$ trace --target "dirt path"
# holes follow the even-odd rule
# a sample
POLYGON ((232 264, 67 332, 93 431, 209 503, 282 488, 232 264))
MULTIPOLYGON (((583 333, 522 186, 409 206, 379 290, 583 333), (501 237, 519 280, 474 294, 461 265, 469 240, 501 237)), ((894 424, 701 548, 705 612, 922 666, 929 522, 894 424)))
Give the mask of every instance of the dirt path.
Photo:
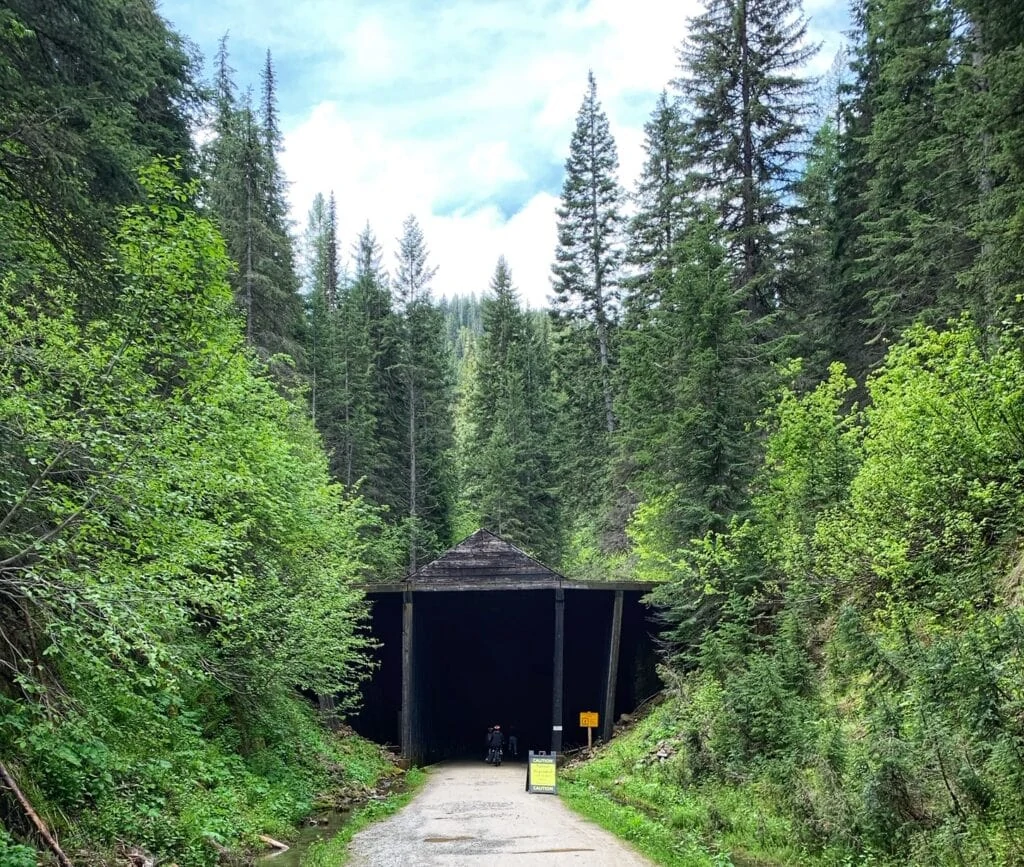
POLYGON ((482 762, 438 765, 431 769, 428 780, 412 802, 397 814, 358 833, 350 844, 351 864, 360 867, 397 867, 401 865, 514 865, 518 867, 585 864, 589 867, 649 867, 650 863, 617 838, 569 810, 557 796, 525 793, 525 765, 505 763, 498 769, 482 762))

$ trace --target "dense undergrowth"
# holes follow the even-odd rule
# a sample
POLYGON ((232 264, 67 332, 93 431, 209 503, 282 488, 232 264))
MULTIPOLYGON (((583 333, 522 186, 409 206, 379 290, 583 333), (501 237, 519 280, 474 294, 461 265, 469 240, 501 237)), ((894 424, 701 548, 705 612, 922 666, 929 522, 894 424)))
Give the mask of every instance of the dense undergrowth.
MULTIPOLYGON (((225 279, 229 267, 218 232, 189 205, 195 190, 181 187, 165 165, 154 163, 140 174, 147 202, 123 208, 103 275, 116 299, 83 321, 81 279, 41 250, 0 285, 0 445, 5 456, 0 479, 0 756, 37 812, 79 862, 112 864, 134 847, 185 866, 214 863, 220 847, 246 846, 259 831, 284 835, 324 787, 378 773, 373 751, 330 735, 313 713, 311 699, 328 694, 343 712, 369 668, 364 602, 356 584, 371 568, 378 513, 331 482, 324 452, 303 401, 245 347, 225 279)), ((0 796, 3 860, 28 857, 8 839, 38 840, 24 811, 7 792, 0 796)))
POLYGON ((673 699, 593 765, 576 773, 569 796, 631 836, 650 841, 670 863, 698 863, 702 848, 739 863, 875 863, 929 865, 1009 865, 1024 860, 1024 621, 1020 532, 1024 511, 1024 360, 1017 330, 983 336, 966 319, 941 332, 920 326, 909 331, 867 383, 869 406, 861 411, 850 400, 854 385, 836 365, 830 379, 808 393, 784 388, 764 422, 766 460, 755 482, 751 509, 727 528, 674 551, 661 547, 642 509, 634 526, 642 573, 667 579, 654 594, 668 623, 669 652, 664 672, 673 699), (664 763, 649 761, 659 739, 670 746, 664 763), (595 792, 628 809, 608 807, 595 792))
MULTIPOLYGON (((186 866, 219 863, 226 848, 239 855, 265 850, 258 833, 288 840, 297 824, 334 790, 371 786, 392 768, 377 746, 352 735, 340 736, 329 732, 301 696, 271 696, 243 731, 231 719, 223 719, 208 696, 175 711, 122 691, 117 681, 110 678, 79 711, 59 724, 30 728, 23 756, 16 769, 30 771, 28 790, 41 808, 56 819, 63 848, 80 864, 120 864, 133 849, 186 866), (248 752, 241 747, 243 736, 255 742, 248 752)), ((1 845, 0 863, 9 863, 1 845)))
POLYGON ((784 809, 782 787, 769 781, 707 781, 695 784, 691 771, 692 760, 680 735, 686 728, 687 709, 676 695, 653 710, 633 728, 599 751, 595 758, 566 770, 559 784, 560 794, 572 807, 628 841, 659 864, 675 867, 773 867, 777 865, 862 863, 849 852, 838 849, 813 853, 801 838, 798 821, 784 809))

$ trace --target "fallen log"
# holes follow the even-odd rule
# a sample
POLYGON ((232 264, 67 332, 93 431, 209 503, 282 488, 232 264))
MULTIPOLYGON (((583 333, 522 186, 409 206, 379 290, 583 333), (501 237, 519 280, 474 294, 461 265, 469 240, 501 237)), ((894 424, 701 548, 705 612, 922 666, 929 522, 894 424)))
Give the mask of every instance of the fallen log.
POLYGON ((4 763, 0 760, 0 777, 5 787, 11 790, 26 816, 35 828, 47 846, 52 851, 61 867, 73 867, 72 863, 61 849, 56 839, 50 832, 44 821, 40 818, 18 786, 4 763))
POLYGON ((287 851, 290 847, 286 844, 276 840, 275 839, 263 834, 259 834, 258 838, 267 845, 277 849, 281 852, 287 851))

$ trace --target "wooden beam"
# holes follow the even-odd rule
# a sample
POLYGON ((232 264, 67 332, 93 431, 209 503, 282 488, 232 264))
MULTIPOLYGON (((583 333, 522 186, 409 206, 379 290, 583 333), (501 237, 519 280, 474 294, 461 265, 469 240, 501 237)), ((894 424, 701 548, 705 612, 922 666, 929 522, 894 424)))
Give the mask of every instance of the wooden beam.
POLYGON ((415 693, 413 680, 414 674, 413 645, 413 593, 406 589, 403 596, 402 647, 402 690, 401 713, 401 750, 403 756, 412 760, 416 758, 413 754, 413 704, 415 693))
POLYGON ((614 597, 613 610, 611 627, 605 696, 605 703, 602 736, 606 743, 610 740, 613 732, 616 691, 620 650, 624 595, 623 590, 616 590, 614 597))
POLYGON ((563 737, 563 683, 564 661, 564 620, 565 598, 563 589, 555 589, 555 600, 554 645, 553 672, 552 717, 552 752, 556 754, 561 752, 563 737))
POLYGON ((648 593, 658 586, 655 582, 630 582, 572 581, 567 579, 558 581, 514 580, 498 577, 465 580, 425 581, 374 584, 370 583, 362 585, 363 592, 369 595, 389 593, 405 593, 411 588, 418 592, 504 591, 512 590, 541 591, 556 589, 587 591, 622 591, 642 593, 648 593))

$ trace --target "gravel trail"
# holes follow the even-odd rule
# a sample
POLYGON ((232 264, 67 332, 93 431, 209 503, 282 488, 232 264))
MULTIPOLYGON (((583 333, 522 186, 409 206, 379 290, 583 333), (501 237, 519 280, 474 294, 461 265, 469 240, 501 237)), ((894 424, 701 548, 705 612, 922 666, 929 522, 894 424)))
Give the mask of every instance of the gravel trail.
POLYGON ((471 865, 475 867, 553 865, 587 865, 591 867, 650 867, 651 863, 614 836, 567 809, 557 796, 525 793, 525 764, 505 763, 499 769, 482 762, 442 764, 431 768, 425 785, 402 811, 357 833, 350 844, 351 864, 360 867, 416 867, 420 865, 471 865))

